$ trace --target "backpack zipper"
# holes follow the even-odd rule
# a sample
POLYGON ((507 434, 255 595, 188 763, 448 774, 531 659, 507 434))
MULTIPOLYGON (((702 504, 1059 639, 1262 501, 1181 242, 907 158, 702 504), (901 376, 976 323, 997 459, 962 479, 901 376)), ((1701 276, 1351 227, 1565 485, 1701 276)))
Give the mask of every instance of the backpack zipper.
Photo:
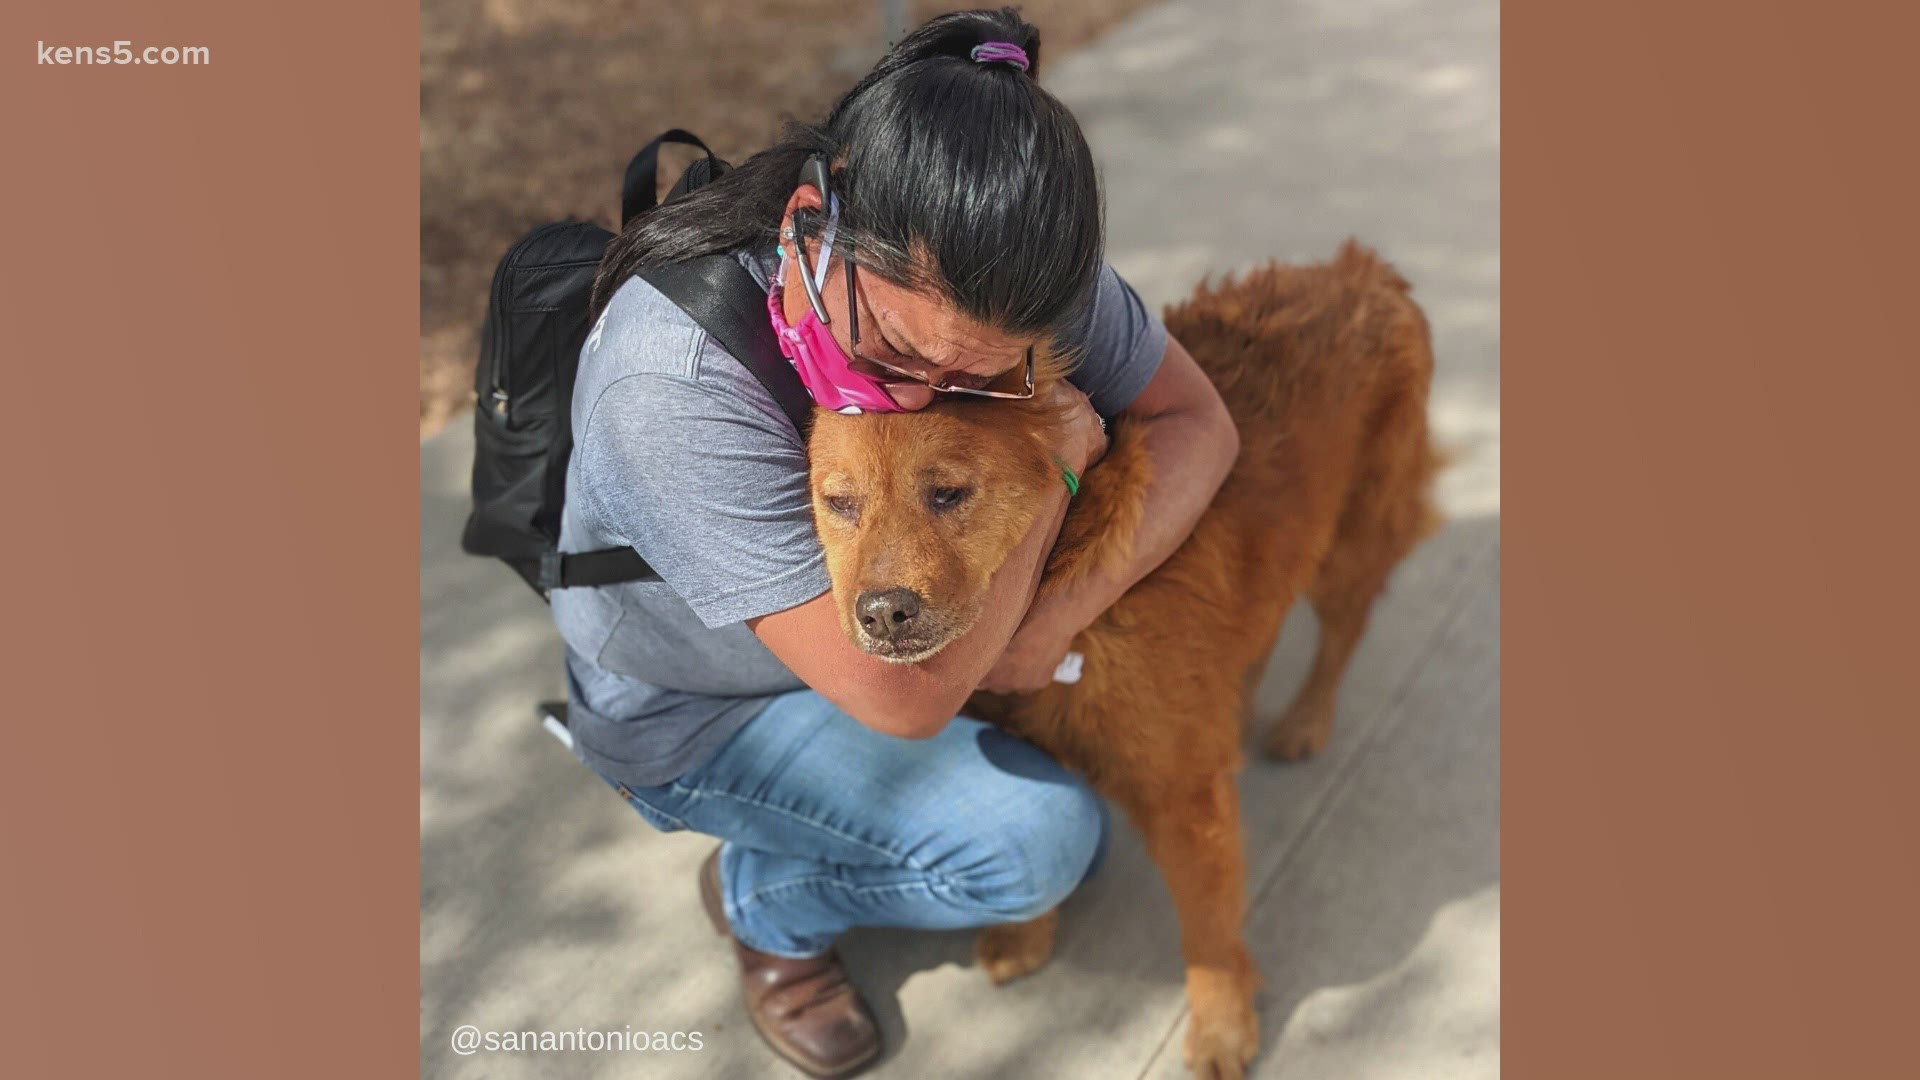
MULTIPOLYGON (((510 388, 505 385, 502 361, 505 348, 510 342, 510 309, 505 302, 508 276, 519 269, 514 263, 528 245, 538 238, 569 228, 592 223, 571 220, 539 226, 515 243, 503 257, 492 284, 490 307, 495 316, 490 337, 486 345, 486 358, 490 366, 488 382, 492 388, 488 396, 487 410, 503 427, 510 417, 511 397, 510 388)), ((597 264, 597 260, 555 264, 549 269, 597 264)))
POLYGON ((548 225, 534 229, 514 244, 503 257, 492 284, 491 309, 495 315, 490 338, 486 345, 486 358, 489 365, 488 381, 492 388, 486 406, 496 422, 504 426, 509 418, 511 400, 509 388, 505 385, 502 361, 505 344, 511 340, 508 328, 511 313, 505 303, 506 283, 516 269, 515 260, 534 239, 549 232, 554 226, 548 225))

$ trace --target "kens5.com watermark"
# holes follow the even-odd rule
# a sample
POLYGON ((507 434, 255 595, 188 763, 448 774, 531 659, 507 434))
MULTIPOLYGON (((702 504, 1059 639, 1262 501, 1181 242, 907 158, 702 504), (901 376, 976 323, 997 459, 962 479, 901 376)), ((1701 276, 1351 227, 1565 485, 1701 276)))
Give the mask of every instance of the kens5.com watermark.
POLYGON ((41 65, 151 65, 168 66, 209 65, 211 61, 210 48, 205 46, 154 46, 136 47, 129 40, 116 40, 109 44, 84 46, 52 45, 44 41, 37 42, 37 63, 41 65))
POLYGON ((594 1052, 676 1052, 701 1051, 704 1047, 704 1038, 700 1031, 644 1031, 628 1027, 618 1030, 577 1028, 572 1030, 488 1030, 469 1024, 454 1029, 450 1046, 456 1054, 464 1056, 480 1053, 513 1053, 581 1051, 594 1052))

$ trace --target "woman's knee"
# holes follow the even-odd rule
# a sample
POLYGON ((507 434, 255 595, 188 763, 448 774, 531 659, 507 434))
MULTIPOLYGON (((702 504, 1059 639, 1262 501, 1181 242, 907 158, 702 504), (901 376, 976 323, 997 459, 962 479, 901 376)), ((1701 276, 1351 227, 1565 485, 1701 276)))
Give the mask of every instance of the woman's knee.
POLYGON ((1028 783, 1017 797, 1002 801, 990 821, 979 822, 972 869, 955 880, 956 891, 991 921, 1017 921, 1039 916, 1061 903, 1088 874, 1104 845, 1108 815, 1099 797, 1080 779, 1068 776, 1057 781, 1028 783))

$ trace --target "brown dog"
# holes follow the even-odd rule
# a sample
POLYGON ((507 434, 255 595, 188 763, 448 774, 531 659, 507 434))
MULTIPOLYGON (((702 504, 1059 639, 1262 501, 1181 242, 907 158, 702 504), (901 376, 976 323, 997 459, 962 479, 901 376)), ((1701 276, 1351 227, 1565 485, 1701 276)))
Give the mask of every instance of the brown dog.
MULTIPOLYGON (((1432 363, 1427 325, 1402 278, 1374 254, 1349 242, 1331 263, 1299 267, 1273 265, 1208 288, 1165 313, 1165 324, 1214 382, 1233 414, 1243 446, 1231 474, 1187 542, 1075 640, 1086 661, 1082 681, 1015 698, 974 697, 968 713, 999 723, 1047 750, 1127 812, 1171 888, 1180 919, 1191 1019, 1185 1045, 1187 1063, 1200 1077, 1239 1077, 1257 1049, 1256 974, 1241 937, 1246 892, 1236 784, 1243 713, 1290 605, 1304 594, 1321 623, 1318 654, 1305 685, 1265 740, 1268 754, 1291 761, 1321 750, 1329 737, 1340 679, 1390 570, 1439 521, 1428 496, 1437 461, 1428 438, 1426 406, 1432 363)), ((843 625, 858 646, 893 659, 922 659, 972 626, 990 577, 1031 526, 1039 494, 1060 480, 1048 454, 1049 417, 1040 405, 953 401, 916 414, 817 415, 810 442, 814 511, 843 625), (913 640, 878 641, 863 634, 853 604, 864 592, 910 588, 921 605, 913 640)), ((1122 420, 1066 518, 1040 588, 1063 589, 1099 565, 1126 558, 1151 475, 1143 434, 1122 420)), ((975 950, 996 983, 1037 969, 1052 951, 1054 914, 982 932, 975 950)))

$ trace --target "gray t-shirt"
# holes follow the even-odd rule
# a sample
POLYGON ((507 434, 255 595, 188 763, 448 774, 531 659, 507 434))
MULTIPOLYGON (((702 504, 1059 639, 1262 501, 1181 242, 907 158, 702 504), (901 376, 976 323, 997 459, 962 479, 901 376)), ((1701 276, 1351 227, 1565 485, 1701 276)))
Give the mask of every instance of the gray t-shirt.
MULTIPOLYGON (((579 757, 603 776, 633 786, 661 785, 700 765, 778 694, 805 687, 743 623, 797 605, 828 591, 829 580, 812 523, 804 442, 768 392, 693 320, 646 282, 633 277, 616 292, 583 346, 572 406, 576 444, 569 464, 560 549, 571 552, 621 545, 633 546, 662 577, 659 582, 554 591, 551 608, 570 655, 571 724, 579 757)), ((1085 342, 1082 363, 1070 377, 1104 417, 1120 413, 1150 381, 1165 350, 1166 330, 1127 284, 1107 266, 1081 326, 1067 338, 1085 342)), ((764 286, 774 265, 770 252, 738 256, 764 286)))

